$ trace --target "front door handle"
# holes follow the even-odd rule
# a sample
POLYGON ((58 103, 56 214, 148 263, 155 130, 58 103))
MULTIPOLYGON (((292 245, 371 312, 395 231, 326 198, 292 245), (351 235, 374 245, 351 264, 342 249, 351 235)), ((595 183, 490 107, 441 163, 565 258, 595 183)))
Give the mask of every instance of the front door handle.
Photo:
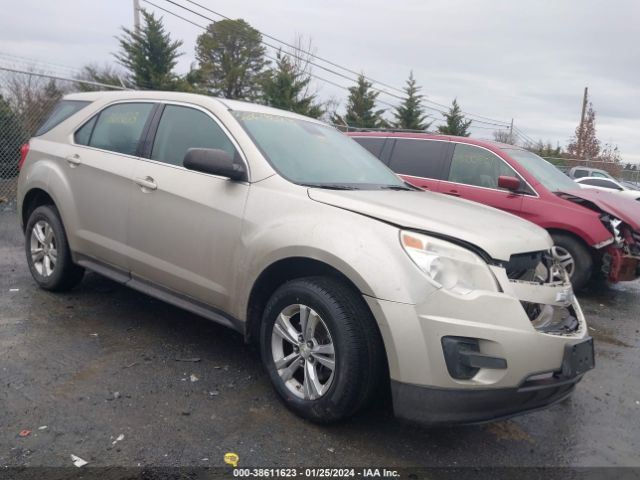
POLYGON ((450 190, 448 191, 442 192, 448 195, 454 196, 456 197, 460 197, 460 195, 458 191, 456 190, 450 190))
POLYGON ((157 189, 157 185, 152 177, 146 176, 148 177, 141 178, 143 177, 138 177, 134 179, 135 183, 141 187, 143 191, 152 191, 157 189))
POLYGON ((74 168, 80 165, 81 163, 80 156, 77 154, 68 155, 65 159, 70 167, 74 168))

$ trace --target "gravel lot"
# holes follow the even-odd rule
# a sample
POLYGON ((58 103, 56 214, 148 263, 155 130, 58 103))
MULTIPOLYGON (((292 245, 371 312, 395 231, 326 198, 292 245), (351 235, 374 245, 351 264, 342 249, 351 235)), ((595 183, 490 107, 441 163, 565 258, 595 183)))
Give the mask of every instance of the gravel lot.
POLYGON ((97 466, 220 466, 224 452, 238 452, 242 466, 493 466, 640 466, 640 281, 601 289, 580 297, 596 342, 597 368, 585 377, 571 398, 547 410, 492 424, 442 429, 427 429, 395 420, 384 402, 344 424, 327 427, 315 426, 292 415, 279 402, 262 371, 257 352, 236 333, 114 283, 95 274, 88 274, 78 288, 68 294, 52 294, 38 289, 30 277, 24 257, 22 237, 15 214, 8 211, 0 213, 0 466, 71 466, 70 454, 74 454, 97 466), (23 429, 32 431, 27 437, 18 435, 23 429))

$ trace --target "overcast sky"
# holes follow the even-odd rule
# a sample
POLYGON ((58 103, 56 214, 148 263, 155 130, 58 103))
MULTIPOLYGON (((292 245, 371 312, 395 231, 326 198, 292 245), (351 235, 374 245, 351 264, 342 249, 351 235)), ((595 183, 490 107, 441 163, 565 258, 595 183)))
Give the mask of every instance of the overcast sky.
MULTIPOLYGON (((321 1, 263 0, 197 0, 201 3, 232 18, 243 18, 259 30, 289 42, 297 33, 312 39, 316 54, 393 86, 402 87, 411 69, 429 100, 447 104, 456 96, 463 110, 507 122, 514 117, 516 127, 532 138, 566 145, 579 120, 583 88, 588 85, 597 116, 597 131, 599 139, 619 145, 624 161, 640 162, 640 3, 636 0, 599 1, 589 0, 537 0, 528 2, 509 0, 407 0, 385 1, 325 0, 321 1)), ((121 25, 131 26, 133 19, 132 0, 86 1, 0 0, 0 65, 8 65, 9 55, 55 63, 60 74, 68 71, 62 67, 78 68, 87 63, 114 62, 111 53, 117 49, 116 36, 121 25)), ((200 29, 160 11, 172 36, 185 42, 178 70, 185 73, 193 59, 193 46, 200 29)), ((343 100, 347 92, 317 81, 320 97, 343 100)), ((202 24, 204 20, 162 0, 153 2, 202 24)), ((473 136, 491 138, 491 126, 476 124, 473 136)), ((315 67, 315 73, 348 87, 351 83, 315 67)), ((380 94, 379 98, 394 104, 397 100, 380 94)), ((157 10, 142 1, 142 7, 157 10)), ((173 0, 188 6, 187 0, 173 0)))

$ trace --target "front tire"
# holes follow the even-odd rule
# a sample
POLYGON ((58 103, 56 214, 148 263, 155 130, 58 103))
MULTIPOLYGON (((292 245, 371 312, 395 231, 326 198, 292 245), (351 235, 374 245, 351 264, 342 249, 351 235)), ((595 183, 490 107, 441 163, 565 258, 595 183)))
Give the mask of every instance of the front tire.
POLYGON ((585 287, 592 275, 593 269, 593 259, 587 247, 575 238, 569 235, 561 233, 552 233, 552 237, 554 244, 552 248, 552 253, 554 257, 560 264, 564 266, 568 273, 574 290, 578 291, 585 287))
POLYGON ((298 415, 318 423, 334 422, 352 415, 371 400, 383 372, 384 360, 381 338, 371 314, 359 293, 344 283, 330 278, 320 277, 308 277, 287 282, 276 291, 268 302, 263 315, 260 339, 262 360, 275 389, 287 407, 298 415))
POLYGON ((36 208, 30 215, 25 230, 25 248, 28 266, 35 281, 43 289, 53 291, 63 291, 71 289, 81 281, 84 273, 84 269, 74 264, 72 260, 65 231, 56 208, 51 205, 44 205, 36 208))

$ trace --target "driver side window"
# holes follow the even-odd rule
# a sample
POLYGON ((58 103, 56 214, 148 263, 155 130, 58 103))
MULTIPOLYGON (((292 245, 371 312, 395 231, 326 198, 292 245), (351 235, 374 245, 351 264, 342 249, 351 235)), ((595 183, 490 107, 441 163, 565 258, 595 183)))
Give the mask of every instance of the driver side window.
POLYGON ((236 150, 232 142, 214 120, 201 111, 192 108, 174 105, 166 105, 157 130, 151 155, 151 159, 177 166, 182 166, 184 157, 189 148, 199 148, 220 149, 226 151, 232 158, 236 155, 236 150))
POLYGON ((518 174, 508 165, 501 159, 491 152, 487 150, 471 145, 463 144, 458 143, 455 147, 449 175, 449 181, 464 184, 493 189, 499 189, 498 184, 498 176, 510 176, 519 178, 518 174))

